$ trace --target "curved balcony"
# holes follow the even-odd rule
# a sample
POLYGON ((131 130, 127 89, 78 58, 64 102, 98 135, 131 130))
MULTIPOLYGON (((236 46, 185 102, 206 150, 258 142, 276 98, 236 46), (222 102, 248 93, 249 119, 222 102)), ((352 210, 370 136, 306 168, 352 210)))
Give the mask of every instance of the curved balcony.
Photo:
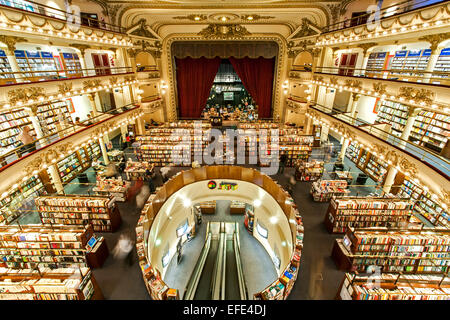
MULTIPOLYGON (((0 7, 12 8, 15 10, 25 11, 33 14, 47 17, 67 22, 73 21, 77 18, 74 14, 70 14, 66 11, 55 8, 32 1, 24 0, 9 0, 7 1, 1 1, 0 7)), ((82 26, 86 26, 92 28, 116 32, 117 33, 125 33, 126 30, 122 27, 99 20, 88 17, 79 17, 82 26)))
POLYGON ((317 38, 316 46, 334 46, 377 41, 386 41, 393 42, 397 40, 403 40, 407 38, 414 38, 447 32, 450 25, 449 16, 450 18, 450 3, 447 1, 426 5, 428 1, 416 1, 410 0, 390 7, 381 9, 379 19, 376 12, 371 18, 371 13, 354 18, 332 24, 322 29, 322 33, 317 38))
POLYGON ((442 187, 448 185, 450 174, 450 161, 436 153, 415 144, 413 142, 402 139, 373 125, 368 124, 360 120, 351 117, 344 113, 337 113, 323 106, 311 102, 308 114, 312 117, 337 131, 341 135, 345 135, 363 144, 365 148, 372 150, 383 158, 389 151, 393 151, 398 162, 397 164, 392 164, 399 166, 403 165, 403 169, 408 168, 413 168, 417 169, 415 175, 420 178, 422 185, 430 185, 430 190, 434 190, 436 194, 440 194, 442 187))
POLYGON ((317 67, 315 71, 316 74, 336 75, 350 77, 363 78, 368 79, 387 80, 399 82, 405 82, 435 86, 450 86, 450 72, 432 71, 424 71, 422 70, 418 71, 414 70, 394 69, 362 69, 346 67, 317 67))
POLYGON ((0 87, 15 85, 20 85, 34 83, 42 84, 43 82, 81 79, 115 75, 122 75, 133 74, 133 71, 131 67, 116 67, 112 68, 108 67, 98 67, 100 68, 82 69, 70 69, 50 70, 11 72, 0 72, 0 87))
MULTIPOLYGON (((436 2, 429 4, 430 0, 424 0, 420 1, 414 0, 408 0, 406 1, 392 5, 388 7, 380 9, 379 14, 379 19, 383 20, 387 18, 395 17, 401 14, 413 11, 419 9, 423 9, 431 6, 436 5, 436 2)), ((367 23, 373 13, 368 13, 364 14, 337 22, 326 26, 322 29, 322 33, 327 33, 357 26, 367 23)))
MULTIPOLYGON (((21 145, 9 151, 1 156, 0 181, 0 190, 5 190, 8 183, 13 183, 22 179, 21 175, 25 173, 30 175, 33 167, 33 163, 38 163, 42 166, 50 165, 53 162, 46 163, 49 154, 55 154, 61 157, 65 156, 63 150, 66 150, 70 155, 70 151, 74 150, 82 144, 90 140, 97 139, 102 135, 115 129, 124 124, 128 121, 132 121, 143 114, 140 105, 132 103, 113 110, 109 112, 100 114, 94 117, 89 121, 84 121, 77 124, 68 124, 62 129, 45 136, 36 139, 30 143, 25 145, 21 145)), ((54 162, 58 159, 54 157, 54 162)))

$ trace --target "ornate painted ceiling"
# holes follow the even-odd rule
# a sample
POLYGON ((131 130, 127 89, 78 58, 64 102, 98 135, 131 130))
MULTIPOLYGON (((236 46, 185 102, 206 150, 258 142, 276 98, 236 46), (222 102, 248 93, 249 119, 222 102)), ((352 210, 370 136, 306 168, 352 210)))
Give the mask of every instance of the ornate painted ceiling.
POLYGON ((319 28, 329 23, 336 13, 345 10, 346 5, 355 0, 334 1, 294 0, 149 0, 145 1, 139 0, 89 0, 101 4, 106 7, 112 22, 127 28, 135 25, 143 21, 157 37, 164 38, 173 33, 198 33, 210 24, 237 24, 241 25, 253 33, 277 33, 287 38, 300 31, 305 18, 313 25, 319 28))

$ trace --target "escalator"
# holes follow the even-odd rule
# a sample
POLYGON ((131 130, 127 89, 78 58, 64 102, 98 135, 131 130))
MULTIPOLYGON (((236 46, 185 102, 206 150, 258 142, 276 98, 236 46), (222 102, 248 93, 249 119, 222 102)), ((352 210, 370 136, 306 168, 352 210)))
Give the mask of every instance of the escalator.
POLYGON ((240 257, 238 223, 210 222, 207 226, 207 234, 206 241, 196 265, 192 273, 184 295, 184 300, 248 300, 247 291, 244 279, 240 257))

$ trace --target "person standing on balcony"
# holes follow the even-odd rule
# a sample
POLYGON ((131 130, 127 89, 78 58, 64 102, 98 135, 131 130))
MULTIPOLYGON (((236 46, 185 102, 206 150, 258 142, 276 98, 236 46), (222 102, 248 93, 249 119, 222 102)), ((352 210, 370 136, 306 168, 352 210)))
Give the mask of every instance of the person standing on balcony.
POLYGON ((23 153, 31 152, 36 150, 36 142, 33 137, 30 133, 30 129, 28 126, 24 126, 26 127, 23 127, 22 132, 19 134, 18 139, 20 142, 19 146, 21 146, 21 147, 18 152, 19 156, 19 158, 21 157, 23 153))

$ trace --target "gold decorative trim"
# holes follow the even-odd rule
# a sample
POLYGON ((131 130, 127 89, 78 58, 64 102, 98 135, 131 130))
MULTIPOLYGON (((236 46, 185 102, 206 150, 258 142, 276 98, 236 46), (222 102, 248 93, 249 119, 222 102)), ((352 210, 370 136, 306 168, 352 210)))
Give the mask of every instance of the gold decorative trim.
POLYGON ((29 87, 31 88, 16 89, 10 90, 8 93, 8 99, 11 104, 17 104, 18 102, 25 103, 23 104, 28 103, 29 100, 36 100, 40 98, 41 97, 45 97, 45 93, 44 88, 40 87, 29 87))
POLYGON ((240 39, 251 34, 246 28, 238 24, 211 24, 197 34, 207 39, 222 39, 220 40, 227 39, 240 39))
MULTIPOLYGON (((163 64, 167 64, 162 68, 162 78, 168 77, 169 90, 168 94, 169 102, 164 104, 166 105, 165 112, 166 121, 174 121, 177 119, 175 71, 173 67, 172 54, 171 48, 174 41, 201 41, 205 38, 191 34, 174 34, 164 39, 164 47, 163 54, 166 55, 163 64)), ((278 53, 274 76, 274 87, 272 100, 273 112, 273 118, 275 119, 280 116, 284 112, 281 100, 281 91, 282 73, 286 65, 286 43, 285 38, 277 34, 268 34, 264 35, 254 35, 248 36, 243 40, 248 41, 273 41, 277 43, 279 52, 278 53)))

